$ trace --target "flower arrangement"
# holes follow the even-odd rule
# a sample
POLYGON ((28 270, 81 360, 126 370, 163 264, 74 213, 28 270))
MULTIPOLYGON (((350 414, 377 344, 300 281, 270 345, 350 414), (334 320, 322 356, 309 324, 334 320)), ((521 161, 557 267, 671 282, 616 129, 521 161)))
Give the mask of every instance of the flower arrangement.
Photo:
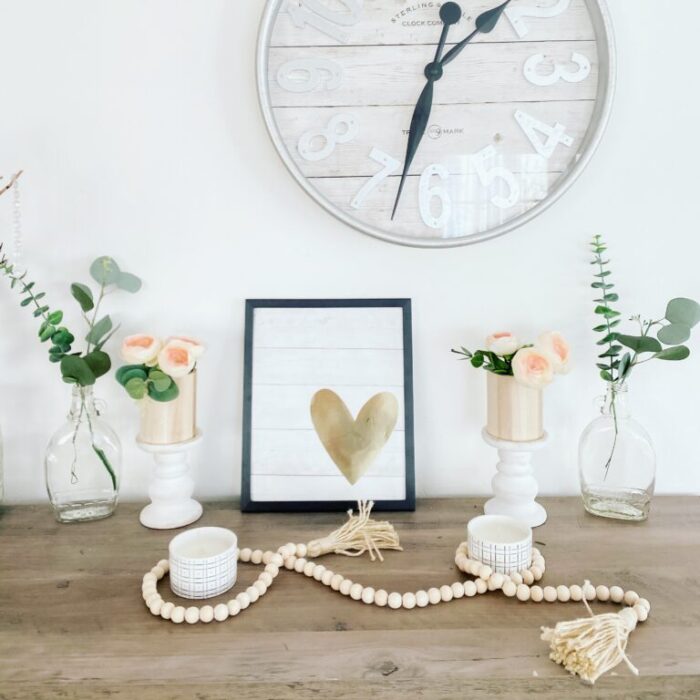
POLYGON ((204 345, 197 340, 184 336, 172 336, 164 342, 155 336, 144 334, 127 336, 122 342, 121 353, 123 360, 129 364, 123 366, 116 372, 116 379, 124 388, 130 397, 136 400, 140 400, 147 396, 155 401, 166 403, 174 400, 180 395, 176 380, 185 377, 196 369, 197 362, 205 350, 204 345))
POLYGON ((552 382, 555 374, 563 374, 568 372, 571 352, 569 345, 560 333, 552 331, 541 335, 534 344, 523 344, 512 332, 498 332, 491 335, 486 339, 486 349, 472 352, 463 347, 458 350, 452 349, 453 353, 460 355, 462 360, 468 360, 473 367, 483 369, 496 375, 513 376, 518 384, 535 389, 540 389, 552 382))

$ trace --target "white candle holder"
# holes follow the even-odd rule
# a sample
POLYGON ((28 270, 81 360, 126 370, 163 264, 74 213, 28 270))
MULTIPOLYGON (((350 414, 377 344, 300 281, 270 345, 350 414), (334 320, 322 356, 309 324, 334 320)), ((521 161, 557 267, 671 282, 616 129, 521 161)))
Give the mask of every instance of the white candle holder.
POLYGON ((530 527, 536 527, 543 524, 547 518, 546 509, 535 500, 538 493, 538 486, 532 465, 532 454, 543 447, 549 441, 546 432, 541 439, 524 442, 512 442, 495 438, 484 429, 482 435, 487 444, 497 449, 499 460, 496 466, 497 472, 492 481, 494 497, 487 501, 484 507, 484 513, 491 515, 505 515, 521 521, 530 527))
POLYGON ((148 444, 137 439, 137 445, 143 450, 153 455, 155 462, 154 477, 148 492, 152 502, 140 512, 140 524, 152 529, 173 529, 188 525, 198 520, 203 512, 202 505, 191 497, 194 491, 194 481, 190 475, 187 457, 189 451, 202 441, 202 432, 198 430, 196 436, 188 441, 166 445, 148 444))

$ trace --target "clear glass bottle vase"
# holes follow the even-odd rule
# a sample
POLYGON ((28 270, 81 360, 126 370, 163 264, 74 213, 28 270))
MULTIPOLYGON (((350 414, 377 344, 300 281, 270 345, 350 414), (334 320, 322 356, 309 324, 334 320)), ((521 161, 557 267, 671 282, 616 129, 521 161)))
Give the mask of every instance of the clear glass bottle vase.
POLYGON ((645 520, 648 516, 655 483, 656 467, 656 457, 651 439, 644 427, 631 417, 628 405, 628 388, 626 384, 610 383, 601 410, 601 415, 594 419, 583 432, 579 445, 579 472, 581 489, 584 505, 587 511, 597 516, 634 521, 645 520))
POLYGON ((100 519, 110 516, 117 506, 122 452, 118 436, 102 418, 96 407, 92 387, 74 386, 71 407, 66 421, 54 434, 48 444, 45 459, 45 475, 48 494, 56 519, 60 522, 80 522, 100 519))

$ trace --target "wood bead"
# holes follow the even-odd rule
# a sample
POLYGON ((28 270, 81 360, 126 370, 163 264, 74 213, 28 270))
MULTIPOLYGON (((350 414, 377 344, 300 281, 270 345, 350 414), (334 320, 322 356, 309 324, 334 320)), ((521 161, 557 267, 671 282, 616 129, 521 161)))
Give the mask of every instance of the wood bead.
POLYGON ((402 596, 397 592, 391 592, 388 597, 388 606, 392 609, 399 609, 402 605, 402 596))
POLYGON ((428 593, 424 590, 420 590, 416 592, 416 605, 421 608, 425 607, 430 604, 428 593))
POLYGON ((539 558, 542 556, 540 550, 536 547, 532 547, 532 559, 539 558))
POLYGON ((158 597, 158 599, 154 600, 149 607, 150 613, 159 617, 161 609, 164 604, 163 598, 158 597))
POLYGON ((160 595, 156 592, 154 592, 147 597, 145 601, 147 606, 150 608, 152 604, 156 601, 161 599, 160 595))
POLYGON ((158 561, 157 566, 158 566, 163 569, 165 573, 169 572, 170 568, 169 560, 167 559, 162 559, 158 561))
POLYGON ((226 604, 220 603, 214 607, 214 619, 219 622, 225 621, 229 616, 229 609, 226 604))
POLYGON ((579 602, 583 599, 583 591, 581 586, 574 584, 569 587, 570 595, 571 600, 579 602))
POLYGON ((144 575, 142 580, 142 584, 151 583, 156 586, 157 580, 156 576, 150 571, 144 575))
POLYGON ((646 621, 648 617, 648 610, 645 606, 639 605, 638 603, 634 605, 633 609, 636 614, 639 621, 642 622, 646 621))
POLYGON ((482 594, 486 592, 487 590, 487 585, 486 583, 483 579, 479 578, 474 581, 476 588, 478 594, 482 594))
POLYGON ((438 604, 441 600, 441 596, 440 592, 438 588, 432 587, 428 591, 429 602, 433 605, 438 604))
POLYGON ((280 548, 279 552, 283 557, 287 557, 295 555, 296 549, 296 544, 291 542, 286 544, 281 548, 280 548))
POLYGON ((266 565, 272 562, 272 558, 275 554, 274 552, 270 551, 265 551, 262 556, 262 563, 266 565))
POLYGON ((323 573, 321 579, 321 583, 322 581, 323 585, 329 586, 332 579, 334 575, 334 572, 329 569, 326 569, 323 573))
POLYGON ((330 586, 334 591, 338 591, 342 582, 345 578, 341 575, 336 573, 331 578, 330 586))
POLYGON ((608 587, 603 585, 596 586, 596 596, 599 601, 604 602, 608 601, 610 598, 610 592, 608 587))
POLYGON ((259 591, 255 587, 251 586, 246 589, 245 593, 247 594, 251 604, 256 602, 260 596, 259 591))
POLYGON ((374 599, 374 604, 380 607, 386 606, 388 602, 388 595, 387 591, 383 589, 380 589, 375 592, 374 599))
POLYGON ((515 596, 517 591, 517 586, 513 581, 509 579, 509 580, 505 581, 503 585, 501 590, 506 596, 511 597, 515 596))
POLYGON ((307 554, 307 545, 305 544, 301 543, 296 545, 296 548, 295 553, 297 557, 305 557, 307 554))
POLYGON ((519 572, 514 572, 510 574, 510 576, 511 580, 517 585, 519 585, 523 583, 523 579, 519 572))
POLYGON ((472 597, 477 594, 477 589, 476 585, 473 581, 469 580, 464 583, 465 596, 472 597))
POLYGON ((374 603, 375 597, 375 589, 372 587, 365 587, 362 591, 361 599, 363 603, 370 605, 374 603))
POLYGON ((624 595, 623 599, 625 604, 631 607, 635 605, 639 599, 639 595, 634 591, 627 591, 624 595))
POLYGON ((313 572, 313 577, 315 580, 320 582, 324 572, 326 571, 326 567, 324 565, 318 564, 315 568, 313 572))
POLYGON ((193 606, 187 608, 185 612, 185 621, 190 624, 194 624, 199 622, 200 616, 200 612, 198 607, 193 606))
POLYGON ((571 599, 571 594, 569 588, 564 585, 559 585, 556 589, 557 599, 561 602, 567 602, 571 599))
POLYGON ((301 573, 304 572, 304 569, 307 564, 307 560, 303 558, 300 558, 295 560, 294 565, 294 569, 297 573, 301 573))
POLYGON ((530 588, 530 593, 531 599, 535 602, 541 602, 544 597, 543 589, 539 585, 535 585, 530 588))
POLYGON ((199 611, 199 617, 201 622, 206 623, 210 623, 214 618, 214 608, 210 605, 204 605, 199 611))
POLYGON ((245 562, 250 562, 252 553, 252 550, 249 548, 242 548, 239 553, 239 557, 240 561, 245 562))
POLYGON ((541 557, 536 557, 538 558, 533 558, 533 560, 531 568, 536 567, 544 572, 545 568, 545 560, 541 557))
POLYGON ((636 604, 647 608, 648 613, 650 610, 650 604, 648 600, 644 598, 639 598, 639 599, 636 604))
POLYGON ((265 583, 266 586, 268 587, 272 585, 273 578, 269 572, 264 571, 259 577, 259 580, 265 583))
POLYGON ((530 588, 526 584, 522 583, 517 586, 516 592, 516 596, 520 601, 525 602, 530 599, 530 588))
POLYGON ((241 592, 235 597, 238 602, 241 610, 245 610, 251 603, 249 595, 245 592, 241 592))
POLYGON ((296 557, 287 557, 283 559, 283 565, 285 569, 289 570, 293 570, 296 563, 297 559, 296 557))
POLYGON ((525 570, 520 574, 522 575, 523 583, 529 586, 533 584, 534 582, 534 577, 531 571, 529 570, 525 570))
POLYGON ((543 597, 546 602, 555 602, 557 599, 557 590, 552 586, 545 586, 543 590, 543 597))
POLYGON ((460 599, 465 596, 464 586, 463 582, 456 582, 451 585, 454 599, 460 599))
POLYGON ((307 561, 307 562, 304 567, 303 570, 304 575, 308 577, 312 577, 316 566, 315 562, 311 561, 307 561))
POLYGON ((230 616, 235 616, 239 614, 241 610, 240 602, 236 599, 231 599, 233 600, 228 601, 227 605, 230 616))
POLYGON ((613 586, 609 588, 610 594, 610 600, 613 602, 618 603, 622 602, 624 596, 624 592, 622 588, 618 586, 613 586))
POLYGON ((363 591, 363 586, 359 583, 353 583, 350 589, 349 596, 354 600, 361 600, 363 591))
POLYGON ((260 596, 263 596, 267 591, 267 585, 261 580, 259 579, 253 583, 253 588, 255 588, 258 592, 260 596))
POLYGON ((451 586, 447 585, 442 585, 439 590, 440 590, 440 594, 442 602, 450 602, 453 598, 453 594, 451 586))
POLYGON ((339 590, 342 595, 349 595, 351 587, 352 587, 353 583, 350 579, 344 579, 340 585, 339 590))
POLYGON ((172 612, 175 606, 172 602, 165 602, 162 606, 160 611, 160 615, 162 619, 166 620, 170 620, 172 612))
POLYGON ((158 580, 162 579, 165 573, 164 569, 157 565, 152 568, 151 572, 158 580))
POLYGON ((412 609, 416 607, 416 595, 411 592, 406 592, 402 597, 402 607, 408 610, 412 609))
POLYGON ((479 577, 486 581, 492 575, 493 571, 491 567, 487 565, 484 565, 480 568, 479 573, 479 577))
POLYGON ((269 563, 271 564, 266 565, 264 570, 269 573, 270 573, 273 578, 274 578, 278 575, 279 571, 279 568, 273 563, 269 563))
POLYGON ((178 624, 182 623, 185 618, 185 608, 182 606, 175 606, 171 613, 170 619, 173 623, 178 624))
POLYGON ((501 589, 505 581, 505 578, 503 574, 496 572, 491 575, 488 582, 488 589, 493 591, 501 589))
POLYGON ((284 562, 284 559, 281 554, 277 553, 274 553, 269 563, 275 564, 278 568, 282 566, 284 562))
POLYGON ((595 600, 596 594, 595 588, 589 583, 584 585, 583 590, 583 594, 586 600, 589 601, 595 600))
POLYGON ((533 565, 530 570, 533 576, 535 581, 540 581, 543 576, 543 571, 542 569, 538 567, 533 565))

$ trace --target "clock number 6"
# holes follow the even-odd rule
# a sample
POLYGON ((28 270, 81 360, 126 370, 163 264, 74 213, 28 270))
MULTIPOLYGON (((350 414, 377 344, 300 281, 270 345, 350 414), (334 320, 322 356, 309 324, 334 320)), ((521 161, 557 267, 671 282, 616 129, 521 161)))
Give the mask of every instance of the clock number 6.
POLYGON ((305 132, 300 138, 297 149, 299 153, 305 160, 313 162, 323 160, 332 154, 337 144, 342 144, 352 141, 357 135, 359 128, 353 115, 347 114, 336 114, 329 122, 325 129, 305 132), (313 142, 323 140, 323 146, 316 151, 313 146, 313 142))
POLYGON ((344 26, 351 26, 357 23, 361 17, 363 0, 339 0, 347 8, 347 12, 331 10, 320 0, 287 0, 285 8, 295 26, 302 29, 307 25, 311 26, 335 40, 341 43, 347 43, 349 38, 347 33, 340 28, 344 26))
POLYGON ((421 175, 419 185, 419 208, 421 217, 426 226, 435 229, 444 228, 451 216, 451 200, 447 191, 439 185, 431 185, 432 177, 436 176, 443 181, 449 179, 449 170, 441 164, 434 164, 427 167, 421 175), (434 216, 432 212, 432 202, 435 198, 439 199, 441 208, 439 216, 434 216))
POLYGON ((488 187, 499 180, 503 181, 508 189, 508 195, 494 195, 490 200, 493 205, 500 209, 510 208, 517 203, 520 197, 520 187, 513 173, 505 168, 500 166, 487 168, 487 162, 496 156, 496 149, 492 146, 488 146, 473 155, 473 160, 479 180, 484 187, 488 187))

